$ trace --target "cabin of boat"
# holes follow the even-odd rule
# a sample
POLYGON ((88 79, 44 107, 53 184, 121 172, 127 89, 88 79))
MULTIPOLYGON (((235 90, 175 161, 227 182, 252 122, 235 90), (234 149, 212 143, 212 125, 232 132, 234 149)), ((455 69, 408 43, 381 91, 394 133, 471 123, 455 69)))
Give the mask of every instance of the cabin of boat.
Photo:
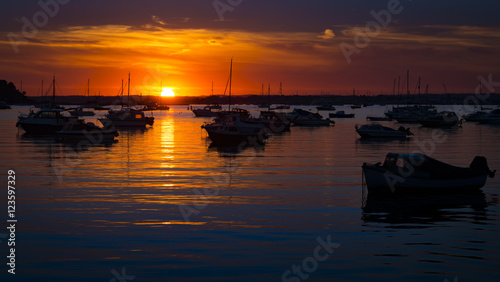
POLYGON ((490 171, 485 157, 476 156, 468 168, 456 167, 434 159, 422 154, 401 154, 389 153, 386 157, 384 163, 370 164, 364 163, 362 167, 369 193, 391 194, 420 193, 428 194, 435 193, 445 193, 476 190, 484 186, 488 175, 491 179, 495 176, 495 171, 490 171))

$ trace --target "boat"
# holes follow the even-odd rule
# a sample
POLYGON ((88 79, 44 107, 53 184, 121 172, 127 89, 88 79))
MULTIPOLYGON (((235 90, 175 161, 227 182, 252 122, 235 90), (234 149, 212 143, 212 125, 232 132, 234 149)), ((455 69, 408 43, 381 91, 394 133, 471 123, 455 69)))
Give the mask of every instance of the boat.
POLYGON ((369 116, 368 117, 367 115, 366 120, 375 121, 392 121, 392 118, 386 117, 369 116))
MULTIPOLYGON (((206 130, 213 144, 220 145, 238 145, 247 143, 263 143, 266 138, 266 127, 261 123, 247 122, 243 120, 249 116, 248 111, 238 109, 231 111, 231 104, 229 102, 228 111, 221 112, 219 118, 215 119, 213 123, 201 125, 201 127, 206 130)), ((232 64, 233 60, 231 59, 229 82, 229 101, 231 97, 232 71, 232 64)))
POLYGON ((26 133, 31 134, 53 134, 62 129, 69 117, 62 114, 64 111, 61 109, 53 109, 41 109, 36 112, 32 111, 27 115, 20 115, 16 124, 16 127, 21 127, 26 133))
POLYGON ((196 117, 216 117, 220 111, 221 107, 217 105, 214 106, 208 105, 201 109, 194 109, 192 110, 196 117))
POLYGON ((2 101, 0 101, 0 109, 11 109, 10 105, 9 105, 2 101))
POLYGON ((496 109, 478 119, 479 123, 484 124, 500 124, 500 109, 496 109))
MULTIPOLYGON (((204 107, 200 109, 192 109, 192 110, 196 117, 217 117, 219 112, 223 109, 222 108, 219 104, 213 103, 214 104, 209 104, 204 107)), ((215 95, 214 94, 213 85, 213 81, 212 80, 212 85, 211 96, 210 94, 211 99, 214 99, 215 95)))
POLYGON ((462 116, 463 119, 468 122, 478 122, 480 119, 488 114, 488 112, 484 111, 476 111, 462 116))
POLYGON ((256 122, 263 124, 270 132, 275 134, 290 131, 291 122, 284 116, 274 111, 261 111, 260 115, 258 119, 256 119, 256 122))
POLYGON ((254 123, 244 122, 239 114, 232 113, 225 116, 222 120, 207 124, 202 125, 202 128, 206 130, 213 143, 217 145, 229 145, 240 144, 246 142, 251 142, 264 143, 264 140, 267 138, 265 134, 266 130, 264 125, 260 123, 254 123))
POLYGON ((362 105, 356 104, 355 104, 351 106, 351 109, 357 109, 362 108, 362 105))
POLYGON ((419 120, 419 122, 422 126, 427 127, 451 127, 456 125, 459 124, 459 119, 455 112, 446 111, 442 111, 434 115, 429 116, 419 120))
POLYGON ((337 109, 332 105, 324 105, 316 107, 317 110, 326 111, 334 111, 337 109))
POLYGON ((478 190, 484 186, 488 176, 493 178, 496 171, 491 171, 488 167, 486 158, 481 156, 476 156, 468 168, 458 167, 444 163, 422 154, 406 154, 388 153, 383 164, 379 163, 375 164, 370 164, 364 163, 362 168, 367 187, 369 193, 382 194, 415 194, 452 193, 478 190))
POLYGON ((377 123, 372 124, 368 124, 360 126, 356 124, 355 128, 356 132, 360 135, 361 138, 406 138, 412 134, 409 128, 400 127, 398 130, 389 127, 383 126, 377 123))
MULTIPOLYGON (((94 116, 96 114, 92 111, 88 110, 84 110, 84 108, 94 108, 94 105, 83 106, 83 105, 79 107, 78 107, 75 109, 69 111, 70 115, 74 117, 90 116, 94 116)), ((90 80, 88 80, 87 89, 87 96, 89 100, 90 98, 89 94, 90 86, 90 80)))
POLYGON ((53 93, 51 105, 47 108, 42 108, 36 112, 31 109, 28 115, 22 114, 18 116, 18 120, 15 127, 20 127, 28 134, 54 134, 58 131, 62 129, 67 120, 68 120, 69 116, 63 115, 64 109, 58 108, 55 104, 55 75, 51 86, 53 90, 53 93))
POLYGON ((69 112, 71 116, 76 117, 89 116, 93 116, 96 114, 92 111, 86 110, 85 111, 83 106, 82 106, 70 111, 69 112))
MULTIPOLYGON (((106 118, 99 118, 99 121, 105 126, 126 127, 143 128, 147 125, 153 126, 154 121, 154 117, 149 117, 145 116, 144 111, 135 109, 128 107, 128 101, 127 103, 127 108, 123 108, 119 110, 109 110, 105 117, 106 118)), ((130 75, 129 73, 128 82, 128 98, 130 95, 130 75)), ((123 92, 123 85, 122 90, 123 92)))
POLYGON ((117 130, 109 126, 100 127, 91 122, 85 122, 84 120, 75 118, 70 118, 64 125, 62 129, 57 132, 57 136, 66 141, 72 141, 87 140, 94 144, 101 144, 99 143, 114 141, 114 139, 118 134, 117 130))
POLYGON ((291 122, 293 125, 304 126, 329 126, 331 122, 333 124, 335 124, 336 123, 332 120, 328 119, 324 119, 320 114, 316 113, 308 112, 309 111, 295 109, 294 112, 300 112, 300 114, 295 117, 291 122))
POLYGON ((353 113, 347 114, 343 111, 338 111, 334 113, 330 113, 329 116, 331 118, 354 118, 355 114, 353 113))

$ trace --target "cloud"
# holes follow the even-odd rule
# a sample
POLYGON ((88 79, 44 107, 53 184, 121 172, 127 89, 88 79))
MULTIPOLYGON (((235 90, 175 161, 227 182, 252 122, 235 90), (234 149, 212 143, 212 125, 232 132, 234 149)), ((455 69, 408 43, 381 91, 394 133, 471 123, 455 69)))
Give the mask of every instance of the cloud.
POLYGON ((334 30, 329 29, 325 29, 324 33, 322 33, 324 34, 317 37, 324 39, 325 40, 331 39, 335 37, 335 35, 333 31, 334 30))

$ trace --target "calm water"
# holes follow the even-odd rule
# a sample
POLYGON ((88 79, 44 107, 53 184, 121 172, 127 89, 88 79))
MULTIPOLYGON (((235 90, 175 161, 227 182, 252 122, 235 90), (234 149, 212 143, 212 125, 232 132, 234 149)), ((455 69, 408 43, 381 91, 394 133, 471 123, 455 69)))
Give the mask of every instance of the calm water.
MULTIPOLYGON (((247 148, 241 151, 223 150, 209 147, 210 142, 199 126, 210 119, 196 118, 183 106, 174 106, 167 112, 156 112, 154 126, 145 130, 121 131, 117 144, 80 148, 56 142, 50 138, 29 138, 15 127, 18 112, 28 112, 27 106, 0 111, 0 148, 2 174, 6 177, 8 169, 15 169, 17 190, 16 277, 18 281, 121 281, 135 281, 282 281, 282 275, 294 265, 304 265, 303 273, 284 275, 289 281, 374 281, 500 281, 500 212, 498 200, 500 177, 489 179, 481 194, 443 198, 383 200, 367 198, 362 186, 361 166, 363 162, 381 162, 387 152, 422 152, 455 165, 468 166, 475 155, 487 156, 490 168, 500 170, 500 127, 464 123, 462 128, 445 130, 446 140, 431 141, 434 130, 406 124, 416 135, 409 141, 370 142, 359 140, 354 130, 355 123, 364 123, 366 115, 382 115, 385 107, 372 107, 356 110, 356 119, 336 119, 336 126, 316 128, 293 127, 290 133, 272 137, 263 148, 247 148), (321 240, 335 243, 331 255, 321 248, 322 262, 312 259, 321 240)), ((2 278, 6 272, 6 213, 3 215, 1 236, 2 278)), ((0 206, 6 212, 6 190, 4 190, 0 206)))

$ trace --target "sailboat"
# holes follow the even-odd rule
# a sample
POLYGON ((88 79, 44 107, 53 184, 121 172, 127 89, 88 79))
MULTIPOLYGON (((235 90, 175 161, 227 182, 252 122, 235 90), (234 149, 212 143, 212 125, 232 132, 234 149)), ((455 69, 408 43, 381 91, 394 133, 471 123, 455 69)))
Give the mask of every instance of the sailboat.
POLYGON ((56 81, 54 75, 52 85, 53 93, 51 105, 47 108, 43 108, 36 112, 32 111, 27 115, 22 114, 18 118, 16 125, 16 127, 21 127, 26 133, 31 134, 53 134, 62 129, 69 117, 65 116, 62 114, 64 110, 56 107, 55 102, 55 85, 56 81))
POLYGON ((254 142, 263 143, 266 138, 265 127, 262 123, 256 123, 246 122, 238 112, 231 112, 231 95, 232 73, 232 66, 233 58, 231 60, 229 83, 229 101, 228 112, 219 119, 212 123, 202 125, 202 128, 206 130, 214 145, 240 145, 246 142, 250 143, 254 142))
MULTIPOLYGON (((70 115, 75 117, 88 116, 93 116, 96 114, 92 111, 86 110, 84 110, 84 106, 81 106, 73 110, 69 111, 70 115)), ((90 83, 90 79, 88 79, 87 90, 87 96, 89 100, 90 83)), ((92 107, 93 109, 93 106, 92 107)))
MULTIPOLYGON (((206 105, 204 108, 200 109, 194 109, 192 110, 196 117, 216 117, 220 111, 222 107, 218 104, 217 103, 213 103, 213 104, 206 105)), ((213 99, 214 98, 213 81, 212 82, 211 99, 213 99)))
MULTIPOLYGON (((154 122, 154 117, 146 117, 143 111, 130 108, 129 106, 130 90, 130 72, 128 78, 127 108, 123 108, 117 111, 115 110, 109 110, 105 117, 98 120, 105 126, 112 125, 116 127, 137 127, 142 128, 148 125, 152 126, 154 122)), ((123 85, 122 90, 123 92, 123 85)))

